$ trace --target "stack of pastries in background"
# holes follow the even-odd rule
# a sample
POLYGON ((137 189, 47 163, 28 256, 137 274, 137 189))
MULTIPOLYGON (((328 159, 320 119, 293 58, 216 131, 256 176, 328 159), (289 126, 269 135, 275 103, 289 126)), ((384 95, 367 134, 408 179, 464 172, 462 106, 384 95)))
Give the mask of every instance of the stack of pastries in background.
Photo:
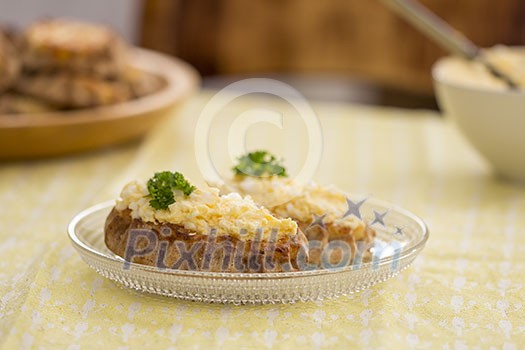
POLYGON ((161 78, 133 67, 129 61, 129 50, 123 39, 109 28, 100 25, 61 19, 38 20, 17 35, 0 34, 0 114, 19 113, 30 113, 62 109, 74 109, 109 105, 122 102, 149 94, 158 90, 164 85, 161 78))

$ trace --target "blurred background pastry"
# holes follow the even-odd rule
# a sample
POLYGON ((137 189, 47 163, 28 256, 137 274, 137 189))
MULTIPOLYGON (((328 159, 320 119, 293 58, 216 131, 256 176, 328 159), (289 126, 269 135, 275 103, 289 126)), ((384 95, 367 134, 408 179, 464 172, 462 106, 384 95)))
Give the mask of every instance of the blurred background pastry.
POLYGON ((12 34, 13 39, 0 33, 0 114, 27 113, 35 113, 55 110, 85 108, 115 104, 148 95, 162 88, 164 84, 164 79, 135 67, 131 64, 127 54, 129 49, 121 36, 108 27, 98 24, 62 19, 47 19, 36 21, 18 34, 12 34))
POLYGON ((28 27, 21 35, 20 54, 25 70, 49 70, 58 69, 81 73, 91 74, 103 77, 116 77, 122 72, 126 64, 126 47, 122 39, 114 32, 105 26, 61 19, 51 19, 36 22, 28 27))
POLYGON ((19 93, 46 101, 62 108, 82 108, 109 105, 148 95, 160 89, 163 84, 162 78, 129 66, 120 75, 113 79, 109 79, 94 75, 73 72, 66 70, 52 70, 37 72, 24 72, 16 82, 15 90, 19 93))
POLYGON ((75 108, 92 107, 113 104, 126 101, 131 98, 130 91, 123 81, 108 80, 95 76, 84 74, 78 74, 66 71, 61 71, 57 70, 30 74, 24 73, 16 83, 16 91, 20 93, 47 101, 57 106, 68 108, 75 108))
POLYGON ((15 81, 19 73, 20 69, 20 63, 16 53, 16 49, 14 45, 10 39, 7 34, 0 30, 0 93, 4 91, 10 87, 15 81))
POLYGON ((160 77, 150 73, 141 70, 131 66, 127 66, 122 73, 121 78, 122 82, 126 85, 129 90, 130 95, 134 98, 141 97, 152 93, 159 90, 163 86, 164 82, 160 77))
POLYGON ((42 100, 28 96, 10 92, 0 95, 0 114, 19 114, 23 113, 27 114, 31 114, 54 111, 58 108, 42 100))

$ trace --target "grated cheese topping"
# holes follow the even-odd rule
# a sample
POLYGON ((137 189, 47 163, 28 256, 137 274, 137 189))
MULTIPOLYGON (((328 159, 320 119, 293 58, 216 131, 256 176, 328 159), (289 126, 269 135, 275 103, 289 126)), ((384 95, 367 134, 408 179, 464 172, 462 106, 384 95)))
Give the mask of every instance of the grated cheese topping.
POLYGON ((314 215, 319 216, 326 215, 323 222, 332 223, 340 227, 350 227, 356 239, 361 239, 364 234, 366 226, 362 220, 352 215, 343 217, 348 208, 344 192, 334 186, 322 186, 314 182, 303 185, 291 179, 274 176, 265 178, 245 177, 236 177, 230 182, 218 185, 222 193, 238 192, 242 195, 250 195, 256 203, 266 206, 273 213, 280 217, 285 217, 309 224, 314 220, 314 215))
POLYGON ((149 201, 151 199, 145 182, 134 181, 127 184, 123 189, 116 205, 117 210, 131 209, 132 217, 148 222, 169 223, 179 225, 193 232, 207 235, 213 229, 217 229, 217 235, 226 235, 245 240, 252 239, 260 235, 262 239, 276 239, 297 235, 297 225, 292 219, 279 219, 272 215, 268 209, 259 206, 249 197, 243 197, 235 192, 221 196, 218 189, 209 187, 199 188, 194 191, 187 197, 179 190, 174 191, 175 202, 169 206, 167 210, 157 210, 150 206, 149 201))

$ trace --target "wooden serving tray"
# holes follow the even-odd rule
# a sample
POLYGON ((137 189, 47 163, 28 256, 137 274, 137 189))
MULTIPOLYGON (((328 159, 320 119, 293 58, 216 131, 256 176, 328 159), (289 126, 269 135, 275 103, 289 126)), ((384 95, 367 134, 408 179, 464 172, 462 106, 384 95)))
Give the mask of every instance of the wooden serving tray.
POLYGON ((137 68, 162 77, 167 83, 161 90, 146 96, 114 105, 100 107, 48 113, 5 115, 0 115, 0 160, 19 159, 61 155, 95 149, 127 142, 142 136, 156 123, 169 114, 171 109, 182 102, 198 89, 200 78, 195 69, 179 59, 149 50, 134 47, 130 53, 131 64, 137 68))

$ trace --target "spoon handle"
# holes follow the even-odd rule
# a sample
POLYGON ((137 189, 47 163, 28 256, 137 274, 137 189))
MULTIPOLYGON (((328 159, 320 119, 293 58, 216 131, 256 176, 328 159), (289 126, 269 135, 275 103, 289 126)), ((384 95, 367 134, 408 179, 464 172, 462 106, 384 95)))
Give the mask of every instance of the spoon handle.
POLYGON ((418 2, 411 0, 380 0, 387 6, 428 36, 445 49, 451 53, 465 57, 469 59, 474 59, 478 54, 479 48, 471 41, 461 33, 453 28, 447 23, 418 2))
POLYGON ((492 75, 504 81, 510 89, 517 89, 517 84, 510 77, 479 54, 480 49, 471 41, 460 32, 456 30, 447 23, 425 7, 415 0, 380 0, 387 6, 436 42, 449 52, 477 61, 483 64, 492 75))

